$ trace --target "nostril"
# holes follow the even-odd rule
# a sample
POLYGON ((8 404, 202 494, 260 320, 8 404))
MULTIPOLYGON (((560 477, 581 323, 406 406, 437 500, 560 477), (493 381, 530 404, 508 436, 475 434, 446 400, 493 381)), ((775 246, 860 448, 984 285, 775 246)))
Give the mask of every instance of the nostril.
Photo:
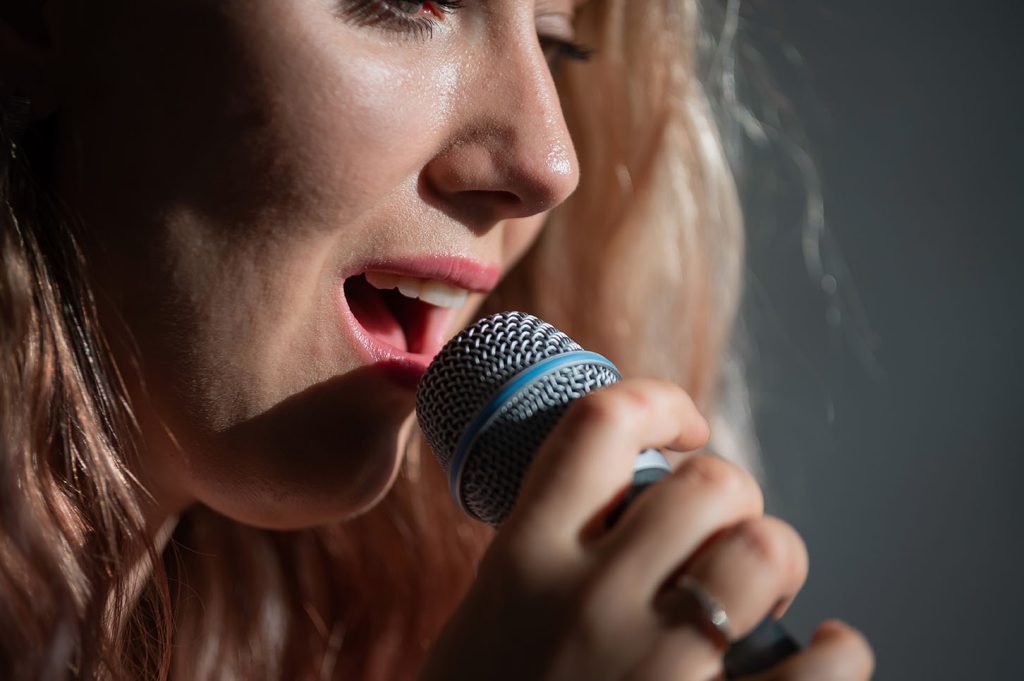
POLYGON ((464 223, 488 228, 500 220, 529 217, 548 211, 566 199, 575 188, 578 181, 577 163, 571 142, 544 130, 522 131, 513 126, 497 127, 492 126, 473 134, 460 137, 458 141, 443 148, 424 166, 420 183, 425 199, 464 223))
POLYGON ((478 234, 485 233, 502 220, 524 214, 521 198, 512 192, 502 190, 466 189, 455 191, 440 189, 425 176, 417 186, 418 195, 423 201, 446 215, 455 222, 466 226, 478 234))
POLYGON ((482 211, 486 208, 500 215, 499 219, 512 212, 521 210, 523 202, 522 198, 516 194, 508 191, 494 190, 474 190, 465 193, 461 200, 469 201, 477 203, 482 211))

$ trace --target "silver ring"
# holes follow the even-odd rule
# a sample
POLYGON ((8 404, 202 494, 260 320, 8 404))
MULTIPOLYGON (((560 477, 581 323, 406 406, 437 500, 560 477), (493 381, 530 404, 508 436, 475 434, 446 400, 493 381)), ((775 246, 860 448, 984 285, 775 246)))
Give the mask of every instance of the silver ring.
POLYGON ((731 643, 734 639, 729 618, 722 604, 708 592, 706 588, 697 580, 689 574, 684 574, 677 580, 677 585, 684 590, 696 601, 710 626, 723 638, 725 643, 731 643))

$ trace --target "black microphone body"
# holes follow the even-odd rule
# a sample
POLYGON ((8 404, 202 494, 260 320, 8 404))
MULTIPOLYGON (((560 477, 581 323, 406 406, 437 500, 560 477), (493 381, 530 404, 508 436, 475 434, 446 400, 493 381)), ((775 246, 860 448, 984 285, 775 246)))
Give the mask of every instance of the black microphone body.
MULTIPOLYGON (((454 499, 470 515, 497 528, 513 506, 522 478, 535 452, 571 402, 592 391, 622 380, 617 368, 604 357, 586 351, 560 331, 529 314, 513 312, 489 316, 461 332, 444 347, 427 370, 416 394, 418 420, 427 440, 448 476, 454 499)), ((749 634, 731 645, 724 656, 727 678, 764 671, 801 648, 770 614, 749 634)), ((605 525, 612 526, 633 499, 671 470, 658 451, 649 449, 638 456, 631 488, 621 503, 609 515, 605 525)))

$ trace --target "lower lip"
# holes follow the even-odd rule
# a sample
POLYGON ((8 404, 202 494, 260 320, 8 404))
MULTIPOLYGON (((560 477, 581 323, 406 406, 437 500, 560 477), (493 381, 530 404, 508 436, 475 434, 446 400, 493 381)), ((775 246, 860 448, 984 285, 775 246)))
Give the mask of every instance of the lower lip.
MULTIPOLYGON (((375 366, 396 383, 406 388, 415 389, 433 359, 443 347, 443 342, 437 342, 435 346, 427 346, 425 353, 411 353, 392 346, 369 333, 356 319, 348 304, 343 283, 339 290, 339 306, 343 326, 364 361, 375 366)), ((446 329, 459 310, 452 309, 444 309, 434 314, 441 314, 446 329)))
POLYGON ((416 390, 427 368, 421 364, 397 360, 381 360, 372 364, 375 370, 395 384, 405 389, 416 390))

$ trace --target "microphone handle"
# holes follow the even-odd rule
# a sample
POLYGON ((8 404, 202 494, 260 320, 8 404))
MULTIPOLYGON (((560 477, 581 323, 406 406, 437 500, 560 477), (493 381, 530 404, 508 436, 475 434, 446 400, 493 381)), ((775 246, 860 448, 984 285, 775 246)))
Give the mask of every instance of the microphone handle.
MULTIPOLYGON (((726 651, 724 659, 726 678, 731 679, 764 671, 772 667, 787 657, 799 651, 801 647, 770 613, 746 636, 732 643, 726 651)), ((670 468, 657 450, 646 450, 638 458, 631 487, 625 497, 609 514, 604 527, 609 528, 616 524, 630 503, 648 487, 670 473, 670 468)))

